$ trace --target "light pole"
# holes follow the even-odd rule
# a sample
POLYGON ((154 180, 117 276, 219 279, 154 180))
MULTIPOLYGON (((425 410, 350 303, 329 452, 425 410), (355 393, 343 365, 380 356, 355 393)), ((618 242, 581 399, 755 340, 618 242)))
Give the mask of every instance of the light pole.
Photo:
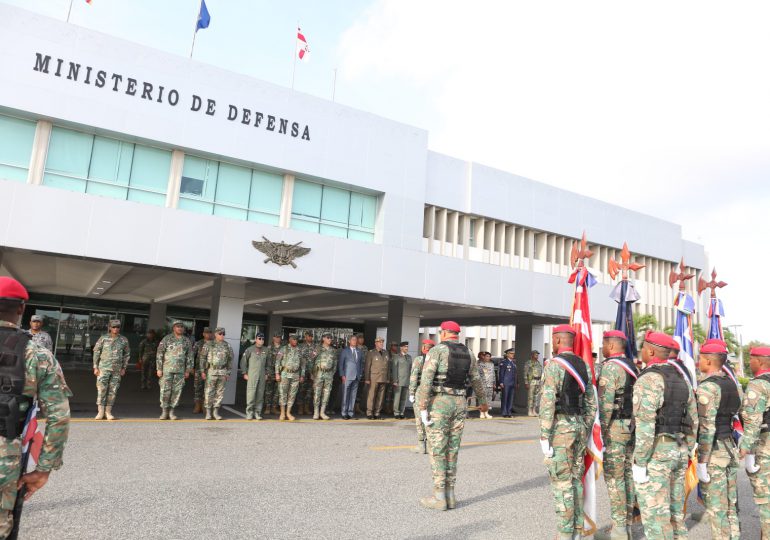
MULTIPOLYGON (((743 377, 745 376, 744 370, 743 353, 743 349, 742 332, 735 331, 731 330, 734 335, 738 334, 740 347, 739 350, 739 356, 740 376, 743 377)), ((735 325, 730 325, 725 328, 732 329, 738 329, 742 328, 743 324, 733 324, 735 325)))

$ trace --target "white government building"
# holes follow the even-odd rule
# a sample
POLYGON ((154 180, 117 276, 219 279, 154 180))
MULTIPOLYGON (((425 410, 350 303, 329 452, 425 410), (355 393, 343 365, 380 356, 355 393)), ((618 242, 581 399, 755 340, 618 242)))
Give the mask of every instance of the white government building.
MULTIPOLYGON (((672 291, 668 284, 669 271, 683 258, 696 279, 687 282, 690 294, 708 261, 703 246, 684 240, 679 225, 478 164, 429 151, 428 132, 335 103, 9 6, 0 4, 2 67, 0 71, 0 201, 0 274, 15 276, 28 286, 33 296, 24 323, 34 313, 44 315, 65 371, 89 364, 89 348, 111 317, 119 316, 134 345, 148 327, 163 328, 171 317, 182 319, 197 336, 203 325, 224 326, 235 350, 258 329, 269 332, 328 327, 342 334, 363 330, 370 345, 376 334, 410 341, 414 353, 419 338, 434 333, 437 323, 451 317, 462 324, 469 347, 499 355, 515 342, 522 362, 533 348, 548 354, 548 325, 567 321, 574 292, 568 284, 570 243, 585 231, 595 255, 590 262, 600 283, 590 291, 596 331, 615 319, 616 305, 608 296, 613 284, 607 272, 608 258, 618 259, 625 240, 644 268, 635 281, 642 298, 634 309, 655 315, 663 326, 673 324, 672 291), (295 266, 274 264, 251 244, 264 239, 310 248, 311 252, 294 260, 295 266)), ((233 378, 226 399, 234 398, 233 378)))

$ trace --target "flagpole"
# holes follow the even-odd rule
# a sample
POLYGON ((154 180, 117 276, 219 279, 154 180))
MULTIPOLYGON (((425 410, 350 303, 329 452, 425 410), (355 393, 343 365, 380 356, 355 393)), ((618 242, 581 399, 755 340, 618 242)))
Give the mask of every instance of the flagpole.
POLYGON ((73 5, 74 1, 75 0, 71 0, 70 3, 67 15, 66 22, 68 22, 69 23, 73 5))
POLYGON ((333 102, 335 102, 336 88, 337 72, 337 68, 334 68, 333 73, 334 73, 333 82, 332 101, 333 102))
POLYGON ((197 22, 196 24, 196 30, 195 30, 192 42, 192 44, 190 52, 190 58, 192 58, 197 34, 197 22))
POLYGON ((297 29, 294 35, 293 49, 294 53, 294 57, 292 75, 292 80, 291 89, 294 90, 295 77, 297 58, 298 54, 297 50, 297 46, 298 34, 300 26, 298 19, 296 27, 297 29))
POLYGON ((199 4, 199 10, 196 17, 193 38, 189 57, 192 58, 196 40, 199 21, 200 21, 203 3, 202 0, 199 4))

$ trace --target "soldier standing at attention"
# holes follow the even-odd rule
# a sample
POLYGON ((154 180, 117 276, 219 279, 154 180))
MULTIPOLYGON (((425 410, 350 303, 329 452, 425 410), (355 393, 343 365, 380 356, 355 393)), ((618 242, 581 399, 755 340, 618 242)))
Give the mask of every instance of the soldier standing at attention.
POLYGON ((466 381, 469 380, 479 400, 479 408, 483 413, 489 408, 485 400, 476 359, 466 346, 458 342, 460 327, 455 321, 445 321, 440 326, 440 343, 428 352, 417 392, 417 399, 421 419, 426 428, 434 491, 432 496, 420 499, 420 504, 425 508, 441 510, 454 509, 456 505, 455 488, 458 456, 466 415, 466 381))
POLYGON ((754 498, 759 514, 762 538, 770 538, 770 347, 755 347, 750 350, 750 367, 755 377, 748 383, 742 405, 741 416, 744 427, 744 433, 739 446, 741 458, 745 458, 745 468, 752 486, 754 498))
POLYGON ((247 402, 246 409, 246 420, 263 420, 261 415, 266 384, 272 377, 274 381, 274 368, 268 370, 267 362, 269 354, 268 349, 264 346, 265 336, 262 332, 256 334, 254 344, 247 348, 242 356, 240 368, 243 373, 243 377, 247 382, 246 398, 247 402))
POLYGON ((435 346, 435 342, 429 339, 422 340, 421 351, 421 355, 417 356, 413 361, 410 375, 409 394, 409 401, 413 404, 418 438, 418 442, 414 450, 415 453, 427 454, 425 427, 421 420, 418 407, 414 406, 415 400, 416 393, 420 383, 425 358, 429 351, 435 346))
MULTIPOLYGON (((491 353, 487 352, 481 352, 478 356, 479 360, 478 365, 480 375, 485 393, 486 401, 490 408, 493 399, 496 380, 495 367, 492 358, 491 353)), ((490 419, 494 417, 488 412, 480 412, 480 418, 490 419)))
POLYGON ((634 494, 634 485, 631 471, 634 447, 633 410, 633 386, 640 374, 632 360, 625 357, 627 337, 622 331, 612 330, 603 333, 602 353, 605 358, 598 382, 598 404, 601 428, 605 451, 603 462, 604 476, 608 491, 611 510, 612 529, 610 539, 615 540, 631 540, 630 528, 633 520, 634 494))
POLYGON ((504 351, 504 357, 499 366, 499 373, 498 375, 499 387, 502 391, 501 398, 502 417, 507 418, 512 417, 512 413, 514 393, 517 382, 515 356, 515 351, 512 347, 504 351))
POLYGON ((32 335, 32 340, 50 351, 53 351, 53 342, 49 334, 42 330, 43 321, 43 317, 39 315, 32 315, 30 322, 30 329, 29 331, 32 335))
POLYGON ((737 512, 737 487, 738 451, 733 436, 732 421, 741 404, 741 397, 735 384, 722 369, 727 359, 727 348, 714 342, 701 346, 698 367, 704 378, 698 387, 696 393, 699 422, 698 435, 698 454, 697 475, 701 483, 702 496, 710 521, 712 538, 730 540, 740 538, 740 527, 737 512))
POLYGON ((542 377, 543 368, 539 361, 539 351, 535 350, 531 352, 525 375, 525 385, 528 395, 528 416, 536 416, 535 407, 539 397, 540 382, 542 377))
POLYGON ((128 341, 124 336, 120 335, 121 324, 119 320, 115 319, 109 321, 109 334, 101 336, 97 341, 93 349, 94 373, 96 378, 98 412, 95 419, 103 419, 114 420, 115 418, 112 414, 112 409, 122 377, 125 375, 130 357, 130 349, 128 341))
POLYGON ((275 371, 276 357, 283 347, 281 332, 273 333, 271 340, 272 342, 268 348, 268 356, 266 369, 270 376, 267 381, 265 390, 264 407, 264 414, 270 413, 275 415, 279 415, 279 385, 276 381, 275 376, 275 371))
POLYGON ((295 417, 291 413, 291 409, 295 401, 299 386, 304 380, 304 374, 306 370, 304 359, 300 353, 297 343, 297 337, 294 333, 289 336, 289 343, 276 354, 275 371, 276 382, 280 383, 279 387, 281 412, 279 420, 285 420, 294 421, 295 417))
POLYGON ((46 485, 51 471, 61 469, 63 451, 68 438, 70 411, 67 387, 60 367, 50 351, 34 342, 26 332, 21 331, 18 325, 29 297, 25 288, 17 280, 7 277, 0 277, 0 338, 6 362, 0 368, 3 375, 17 380, 5 394, 19 400, 20 419, 23 423, 33 398, 37 398, 39 407, 46 415, 45 430, 36 468, 33 472, 25 473, 21 470, 21 424, 5 425, 0 431, 0 497, 3 503, 0 513, 0 538, 7 538, 13 530, 13 508, 19 488, 25 488, 27 498, 46 485), (10 340, 17 344, 14 350, 9 347, 10 340))
POLYGON ((687 529, 684 522, 684 478, 690 456, 695 449, 698 419, 696 402, 691 387, 675 366, 667 362, 673 339, 665 334, 649 331, 645 338, 640 357, 646 366, 633 387, 633 416, 635 424, 634 463, 632 467, 636 496, 640 509, 646 537, 660 539, 687 538, 687 529))
POLYGON ((300 353, 303 357, 306 368, 305 379, 300 385, 298 392, 298 414, 309 414, 314 403, 314 387, 312 378, 313 368, 313 364, 316 353, 316 346, 314 342, 312 331, 304 331, 304 342, 299 345, 300 353))
POLYGON ((375 349, 368 351, 365 361, 364 374, 364 379, 369 387, 367 403, 367 419, 379 419, 385 394, 385 390, 388 385, 390 374, 390 356, 383 348, 384 341, 381 337, 377 337, 375 341, 375 349))
POLYGON ((202 377, 205 381, 205 398, 206 420, 220 420, 224 419, 219 415, 219 410, 224 395, 225 387, 231 373, 231 367, 234 355, 232 348, 225 340, 225 328, 217 327, 214 333, 215 337, 214 341, 206 346, 207 354, 201 366, 202 377))
POLYGON ((540 445, 545 457, 544 463, 548 471, 553 492, 560 539, 579 539, 582 534, 584 518, 583 509, 583 486, 582 481, 587 438, 591 432, 596 412, 596 403, 589 368, 582 358, 574 354, 573 347, 575 332, 571 326, 564 324, 553 328, 552 345, 556 354, 544 369, 540 408, 540 445))
POLYGON ((332 385, 337 366, 337 350, 331 346, 332 335, 329 332, 322 335, 322 343, 318 350, 313 352, 314 363, 313 366, 314 410, 313 419, 318 420, 318 419, 329 420, 329 416, 326 413, 326 408, 328 404, 332 385))
POLYGON ((202 366, 207 356, 208 352, 207 346, 211 343, 213 338, 210 327, 204 327, 202 334, 204 336, 193 345, 194 369, 194 405, 193 414, 198 414, 203 412, 203 406, 205 381, 202 376, 204 372, 202 366))
POLYGON ((405 341, 400 343, 400 349, 399 353, 393 357, 391 364, 391 381, 394 387, 394 418, 399 419, 403 419, 408 395, 409 381, 412 364, 412 357, 408 354, 409 342, 405 341))
POLYGON ((156 361, 157 375, 160 379, 160 404, 162 411, 161 420, 176 420, 179 418, 174 414, 174 410, 178 405, 185 380, 189 377, 193 369, 193 352, 191 342, 184 334, 184 326, 181 321, 175 320, 172 326, 172 333, 162 339, 157 350, 156 361))
POLYGON ((140 342, 138 356, 142 366, 141 379, 141 390, 150 389, 153 374, 156 370, 155 367, 158 342, 155 331, 151 328, 147 333, 145 338, 140 342))

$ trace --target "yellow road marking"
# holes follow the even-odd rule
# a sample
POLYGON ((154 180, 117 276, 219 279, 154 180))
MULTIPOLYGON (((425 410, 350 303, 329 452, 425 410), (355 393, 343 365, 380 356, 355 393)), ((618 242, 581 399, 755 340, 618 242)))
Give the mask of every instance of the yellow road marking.
MULTIPOLYGON (((461 443, 461 447, 480 446, 489 446, 498 445, 515 444, 536 442, 538 439, 531 439, 513 440, 491 441, 485 441, 461 443)), ((396 445, 392 446, 377 446, 369 447, 370 450, 379 451, 387 451, 394 450, 411 449, 415 447, 414 445, 396 445)))

